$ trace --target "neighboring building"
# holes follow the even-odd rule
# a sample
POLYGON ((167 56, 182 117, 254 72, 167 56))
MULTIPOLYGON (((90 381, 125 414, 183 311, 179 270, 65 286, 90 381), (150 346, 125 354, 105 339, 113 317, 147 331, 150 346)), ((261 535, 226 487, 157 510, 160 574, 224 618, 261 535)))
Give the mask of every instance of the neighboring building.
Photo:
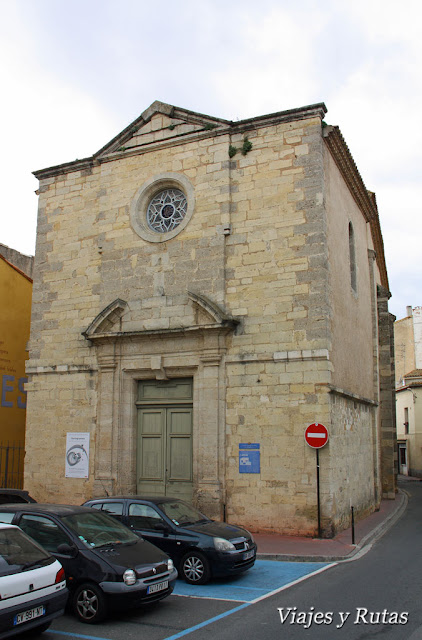
POLYGON ((32 279, 33 275, 34 256, 31 256, 23 254, 18 251, 0 243, 0 255, 4 258, 10 263, 16 267, 30 278, 32 279))
POLYGON ((25 383, 27 379, 25 373, 25 362, 28 357, 27 344, 29 339, 32 289, 32 280, 27 274, 3 257, 2 250, 7 249, 8 257, 30 268, 30 262, 23 260, 29 258, 1 244, 0 249, 0 382, 1 392, 0 415, 0 486, 21 486, 23 478, 23 464, 25 433, 26 403, 25 383))
POLYGON ((30 346, 26 487, 38 500, 81 502, 94 495, 132 493, 177 495, 193 501, 210 516, 244 524, 254 530, 314 535, 317 529, 316 455, 304 442, 305 427, 317 421, 330 431, 330 441, 320 454, 322 532, 328 536, 349 523, 351 504, 359 516, 373 511, 383 496, 395 498, 395 447, 393 330, 383 244, 374 194, 367 191, 338 128, 324 125, 325 105, 318 104, 232 123, 157 102, 92 157, 34 172, 40 183, 33 312, 30 346))
POLYGON ((396 368, 396 406, 399 473, 418 477, 422 477, 422 307, 413 308, 409 305, 406 317, 395 322, 394 329, 396 368))

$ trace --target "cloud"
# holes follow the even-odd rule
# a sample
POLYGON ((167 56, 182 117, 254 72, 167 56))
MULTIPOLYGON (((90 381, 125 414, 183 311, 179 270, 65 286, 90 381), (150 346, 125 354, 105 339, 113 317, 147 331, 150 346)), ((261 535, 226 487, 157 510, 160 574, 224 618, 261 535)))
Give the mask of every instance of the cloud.
POLYGON ((37 197, 33 194, 39 183, 32 175, 32 171, 92 154, 103 145, 105 132, 110 131, 110 138, 118 132, 106 107, 96 100, 94 94, 89 95, 67 84, 65 77, 58 77, 41 66, 31 54, 32 37, 31 30, 25 30, 16 13, 10 9, 7 19, 10 28, 6 34, 3 30, 0 48, 0 56, 8 62, 0 68, 0 81, 4 97, 1 107, 3 153, 0 162, 0 171, 2 187, 2 206, 4 213, 1 218, 0 233, 0 242, 28 254, 34 254, 35 244, 37 197), (20 37, 16 40, 16 33, 19 29, 20 37), (24 41, 27 47, 19 46, 24 41))
POLYGON ((421 237, 421 213, 422 131, 419 120, 422 104, 422 40, 420 36, 419 1, 403 0, 399 7, 393 0, 327 0, 323 7, 318 0, 262 0, 258 3, 251 0, 157 1, 154 5, 136 0, 75 0, 67 4, 54 0, 0 2, 0 54, 4 63, 0 70, 0 80, 4 97, 1 106, 3 150, 1 169, 3 214, 0 229, 0 241, 29 254, 34 251, 37 183, 31 171, 90 155, 99 149, 157 99, 192 110, 229 119, 241 119, 324 101, 328 107, 327 122, 339 125, 367 187, 376 192, 384 238, 394 312, 400 315, 402 306, 422 304, 419 270, 415 263, 421 237))
POLYGON ((288 8, 274 8, 266 14, 245 12, 239 17, 233 45, 223 67, 217 68, 211 72, 210 79, 226 111, 241 119, 300 106, 316 101, 321 101, 321 97, 313 52, 314 45, 325 22, 324 17, 314 12, 304 17, 303 21, 297 21, 288 8))
POLYGON ((421 219, 422 185, 411 182, 402 182, 399 187, 395 184, 381 183, 377 198, 383 234, 390 289, 392 296, 389 305, 390 311, 399 318, 405 317, 407 305, 416 306, 421 304, 422 280, 422 271, 420 267, 421 219))

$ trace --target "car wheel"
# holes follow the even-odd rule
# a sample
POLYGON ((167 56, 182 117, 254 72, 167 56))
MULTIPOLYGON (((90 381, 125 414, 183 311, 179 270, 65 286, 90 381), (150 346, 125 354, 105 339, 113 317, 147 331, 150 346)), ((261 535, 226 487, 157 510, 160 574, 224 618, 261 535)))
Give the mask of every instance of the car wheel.
POLYGON ((104 619, 106 615, 106 609, 105 598, 100 588, 93 584, 89 583, 85 583, 78 586, 73 594, 72 605, 73 612, 80 621, 91 624, 97 623, 104 619))
POLYGON ((191 551, 184 555, 180 565, 182 576, 187 583, 194 584, 204 584, 209 581, 211 575, 208 561, 204 555, 197 551, 191 551))

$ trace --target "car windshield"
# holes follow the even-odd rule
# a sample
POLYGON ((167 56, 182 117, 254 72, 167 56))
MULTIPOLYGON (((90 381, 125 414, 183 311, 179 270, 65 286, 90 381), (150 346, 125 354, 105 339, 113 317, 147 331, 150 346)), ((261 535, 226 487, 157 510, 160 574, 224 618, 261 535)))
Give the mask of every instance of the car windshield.
POLYGON ((126 527, 105 514, 93 510, 87 513, 77 513, 72 515, 61 517, 62 521, 72 530, 81 541, 91 548, 95 548, 125 544, 134 544, 141 539, 126 527))
POLYGON ((32 540, 18 528, 8 528, 4 529, 0 529, 0 576, 6 576, 39 566, 49 565, 53 560, 52 556, 32 540))
POLYGON ((160 503, 159 505, 163 512, 177 525, 185 525, 205 521, 203 522, 209 521, 209 519, 189 504, 179 500, 160 503))

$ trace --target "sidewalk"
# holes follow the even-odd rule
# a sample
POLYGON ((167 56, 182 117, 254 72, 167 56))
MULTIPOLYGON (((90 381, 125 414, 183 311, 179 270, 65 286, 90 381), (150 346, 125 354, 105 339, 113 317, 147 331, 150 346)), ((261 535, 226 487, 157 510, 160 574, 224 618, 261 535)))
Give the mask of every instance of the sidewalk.
POLYGON ((408 499, 406 492, 399 488, 395 500, 382 500, 380 509, 361 521, 355 522, 355 544, 352 544, 352 531, 351 527, 338 534, 335 538, 327 539, 308 538, 296 536, 284 536, 276 534, 253 534, 258 547, 257 559, 305 562, 323 562, 347 560, 356 555, 362 548, 378 539, 403 513, 406 508, 408 499))

